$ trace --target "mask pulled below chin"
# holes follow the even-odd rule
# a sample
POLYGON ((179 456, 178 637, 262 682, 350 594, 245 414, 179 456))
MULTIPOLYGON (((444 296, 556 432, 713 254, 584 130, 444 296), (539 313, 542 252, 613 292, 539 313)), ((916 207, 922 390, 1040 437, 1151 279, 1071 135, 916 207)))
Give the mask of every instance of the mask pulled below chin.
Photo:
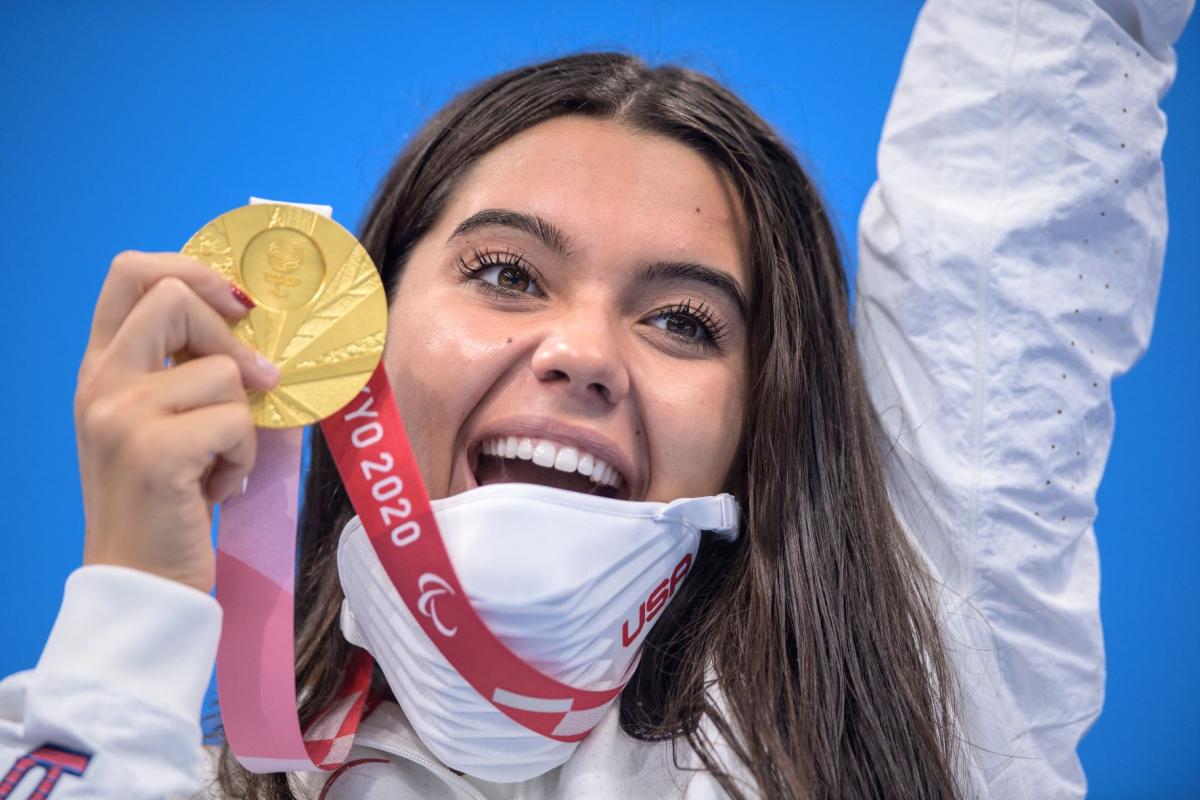
MULTIPOLYGON (((667 503, 622 501, 529 484, 503 483, 478 488, 431 503, 453 567, 470 602, 489 629, 517 655, 549 677, 582 689, 605 689, 624 682, 636 666, 642 642, 695 563, 701 531, 711 531, 731 540, 737 537, 737 503, 731 495, 683 499, 667 503)), ((384 673, 400 705, 421 740, 441 762, 452 769, 492 782, 516 782, 536 777, 564 763, 579 744, 547 738, 515 722, 467 683, 427 636, 393 586, 357 516, 343 529, 338 548, 339 575, 345 594, 340 625, 347 640, 369 651, 384 673)), ((597 723, 609 706, 604 706, 573 722, 581 733, 597 723)), ((438 626, 436 589, 426 597, 421 609, 438 626)))

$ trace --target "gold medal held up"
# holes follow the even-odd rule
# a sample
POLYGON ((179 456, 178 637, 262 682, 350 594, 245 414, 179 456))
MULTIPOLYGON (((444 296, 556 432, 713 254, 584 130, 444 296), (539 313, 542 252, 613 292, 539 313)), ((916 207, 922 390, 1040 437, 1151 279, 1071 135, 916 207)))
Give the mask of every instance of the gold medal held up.
POLYGON ((251 408, 258 427, 281 428, 310 425, 336 412, 362 390, 382 355, 387 327, 387 306, 384 288, 371 258, 352 234, 336 222, 306 208, 281 204, 261 204, 236 208, 209 222, 188 240, 181 252, 208 264, 227 279, 243 288, 257 306, 231 327, 236 336, 281 367, 280 383, 271 391, 250 393, 251 408))

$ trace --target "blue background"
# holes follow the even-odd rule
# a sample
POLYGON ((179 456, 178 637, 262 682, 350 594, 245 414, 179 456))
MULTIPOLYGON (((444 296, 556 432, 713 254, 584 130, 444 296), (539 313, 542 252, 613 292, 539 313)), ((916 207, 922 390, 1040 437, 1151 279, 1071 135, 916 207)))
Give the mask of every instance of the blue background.
MULTIPOLYGON (((753 10, 746 4, 604 2, 583 10, 566 3, 455 4, 442 11, 363 3, 341 15, 315 4, 197 4, 193 7, 48 3, 0 6, 0 218, 4 276, 0 339, 4 376, 0 418, 6 420, 0 501, 10 512, 0 532, 0 676, 33 666, 56 613, 63 579, 80 561, 83 524, 71 415, 74 381, 95 298, 111 257, 123 249, 176 250, 201 223, 254 195, 332 204, 340 221, 354 228, 378 179, 411 132, 455 92, 503 68, 582 49, 616 46, 658 61, 675 60, 718 76, 782 131, 814 169, 851 251, 857 212, 874 175, 874 148, 919 4, 878 1, 753 10)), ((1107 706, 1081 749, 1094 797, 1187 796, 1200 789, 1200 694, 1192 687, 1200 648, 1196 568, 1200 546, 1194 503, 1200 430, 1194 410, 1198 388, 1197 322, 1200 186, 1200 34, 1194 21, 1178 46, 1182 73, 1164 104, 1171 123, 1166 155, 1171 234, 1152 347, 1137 368, 1114 384, 1119 418, 1096 521, 1104 567, 1102 599, 1109 663, 1107 706)))

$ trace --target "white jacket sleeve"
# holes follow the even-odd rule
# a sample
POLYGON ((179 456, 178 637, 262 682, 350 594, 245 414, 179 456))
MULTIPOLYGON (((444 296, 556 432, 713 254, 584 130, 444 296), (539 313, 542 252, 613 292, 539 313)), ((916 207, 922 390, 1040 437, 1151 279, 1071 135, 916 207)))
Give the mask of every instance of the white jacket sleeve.
POLYGON ((855 329, 871 396, 881 427, 892 495, 900 518, 939 576, 949 643, 963 682, 962 714, 975 793, 1009 797, 1078 797, 1086 789, 1075 746, 1101 710, 1105 672, 1098 600, 1099 580, 1094 500, 1111 441, 1113 422, 1110 381, 1132 365, 1148 345, 1163 260, 1166 218, 1161 150, 1167 125, 1158 104, 1175 75, 1174 44, 1191 9, 1191 0, 988 0, 931 0, 920 15, 885 124, 878 160, 878 177, 862 212, 855 329))
POLYGON ((68 800, 72 798, 160 798, 173 794, 189 795, 199 790, 207 767, 201 745, 200 710, 214 661, 221 623, 221 610, 214 598, 183 585, 136 570, 107 566, 78 568, 67 580, 62 607, 36 669, 12 675, 0 683, 0 800, 68 800))

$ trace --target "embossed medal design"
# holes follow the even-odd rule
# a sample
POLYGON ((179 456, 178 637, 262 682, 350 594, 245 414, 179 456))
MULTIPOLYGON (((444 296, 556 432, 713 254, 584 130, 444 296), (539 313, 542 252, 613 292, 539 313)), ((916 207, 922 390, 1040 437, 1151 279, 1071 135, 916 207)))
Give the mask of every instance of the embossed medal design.
POLYGON ((383 353, 387 324, 387 306, 384 288, 371 258, 352 234, 331 219, 299 206, 263 204, 238 207, 212 220, 191 237, 180 251, 210 265, 228 280, 242 287, 258 305, 232 327, 235 335, 281 367, 280 383, 270 392, 250 392, 251 410, 259 427, 282 428, 312 424, 332 414, 352 399, 366 384, 383 353))

